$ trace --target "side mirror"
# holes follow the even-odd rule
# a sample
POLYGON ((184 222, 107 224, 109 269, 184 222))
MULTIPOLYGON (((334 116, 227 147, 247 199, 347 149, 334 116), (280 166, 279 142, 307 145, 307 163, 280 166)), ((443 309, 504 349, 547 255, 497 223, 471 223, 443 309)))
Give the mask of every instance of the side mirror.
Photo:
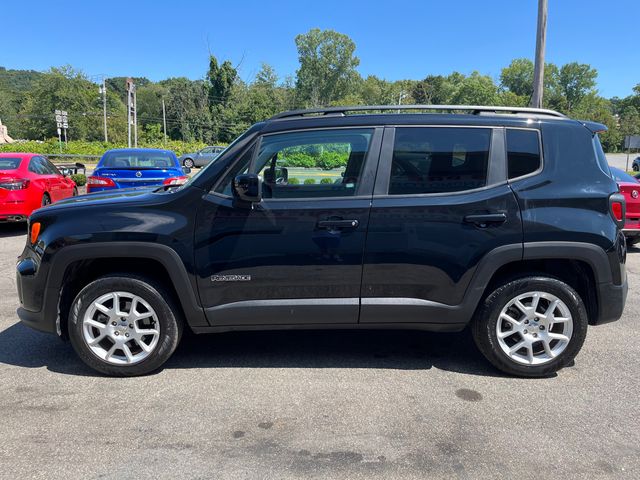
POLYGON ((187 175, 191 173, 191 168, 187 167, 182 167, 183 172, 186 176, 187 175))
POLYGON ((254 203, 259 203, 262 199, 262 179, 256 174, 243 174, 236 176, 233 182, 233 193, 235 198, 240 201, 253 204, 254 203))

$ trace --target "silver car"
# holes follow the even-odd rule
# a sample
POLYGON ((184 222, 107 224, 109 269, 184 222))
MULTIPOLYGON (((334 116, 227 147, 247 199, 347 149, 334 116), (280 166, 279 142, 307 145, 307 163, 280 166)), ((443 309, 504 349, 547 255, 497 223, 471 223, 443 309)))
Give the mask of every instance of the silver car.
POLYGON ((226 147, 222 146, 208 146, 195 153, 188 153, 181 156, 179 158, 180 163, 185 167, 190 168, 203 166, 214 160, 226 147))

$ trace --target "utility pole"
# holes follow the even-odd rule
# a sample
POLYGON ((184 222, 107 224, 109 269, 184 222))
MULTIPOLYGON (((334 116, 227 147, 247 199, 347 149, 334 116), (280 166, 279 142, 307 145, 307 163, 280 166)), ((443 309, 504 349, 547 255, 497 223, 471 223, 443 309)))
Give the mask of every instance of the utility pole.
POLYGON ((135 85, 132 79, 128 78, 126 81, 127 95, 127 112, 128 134, 128 146, 130 149, 132 144, 131 139, 132 129, 132 125, 134 125, 135 145, 137 148, 137 125, 136 102, 135 85))
POLYGON ((134 145, 137 149, 138 140, 137 121, 137 93, 134 85, 133 96, 133 111, 134 133, 134 145))
POLYGON ((164 144, 166 145, 167 139, 167 135, 166 118, 165 101, 163 96, 162 100, 162 104, 163 122, 164 144))
POLYGON ((538 108, 542 108, 543 102, 544 74, 546 37, 547 12, 548 0, 538 0, 538 9, 537 28, 536 45, 535 60, 534 77, 533 92, 531 100, 531 107, 538 108))
POLYGON ((99 91, 103 98, 103 115, 104 135, 104 142, 108 144, 107 121, 107 97, 106 82, 103 76, 102 84, 103 85, 99 87, 99 91))

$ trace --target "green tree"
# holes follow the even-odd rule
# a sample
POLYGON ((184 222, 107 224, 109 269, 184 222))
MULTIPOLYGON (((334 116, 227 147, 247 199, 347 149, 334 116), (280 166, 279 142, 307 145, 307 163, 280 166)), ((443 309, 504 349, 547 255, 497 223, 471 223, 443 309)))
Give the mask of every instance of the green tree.
POLYGON ((359 59, 354 54, 356 45, 347 35, 331 30, 313 29, 306 33, 296 36, 295 41, 297 47, 300 67, 297 71, 296 89, 299 103, 305 106, 316 107, 329 104, 333 101, 346 95, 359 76, 355 69, 359 64, 359 59))
POLYGON ((588 64, 580 64, 576 62, 572 62, 564 65, 560 69, 557 78, 559 92, 562 96, 564 103, 564 110, 570 114, 574 108, 576 108, 580 101, 588 95, 595 93, 595 88, 597 75, 597 71, 588 64))
POLYGON ((460 105, 493 105, 497 104, 499 99, 498 88, 490 76, 482 75, 475 70, 472 74, 462 80, 459 85, 452 99, 452 103, 460 105))

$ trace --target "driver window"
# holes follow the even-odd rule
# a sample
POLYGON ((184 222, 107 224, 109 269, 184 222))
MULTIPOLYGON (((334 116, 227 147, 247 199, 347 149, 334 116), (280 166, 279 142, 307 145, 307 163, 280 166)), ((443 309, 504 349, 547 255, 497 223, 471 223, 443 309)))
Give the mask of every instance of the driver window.
POLYGON ((252 170, 263 178, 263 198, 308 198, 354 196, 360 183, 363 168, 373 132, 373 129, 337 129, 335 130, 319 130, 307 132, 291 132, 264 136, 252 170))

